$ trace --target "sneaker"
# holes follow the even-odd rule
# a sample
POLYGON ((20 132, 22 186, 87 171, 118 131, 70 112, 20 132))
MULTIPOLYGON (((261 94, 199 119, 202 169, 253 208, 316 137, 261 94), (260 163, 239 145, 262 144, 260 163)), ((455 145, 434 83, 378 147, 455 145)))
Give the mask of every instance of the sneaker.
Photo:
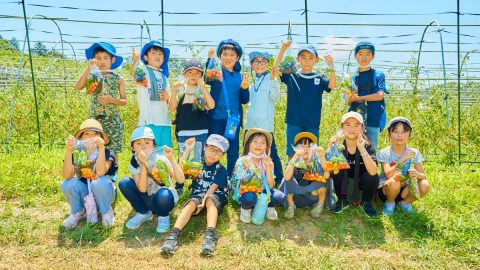
POLYGON ((402 201, 398 203, 400 204, 399 205, 402 210, 407 213, 415 213, 415 212, 412 207, 412 203, 405 203, 402 201))
POLYGON ((216 241, 215 231, 210 229, 207 229, 205 232, 204 237, 204 241, 201 250, 201 255, 207 256, 211 256, 214 255, 215 251, 216 241))
POLYGON ((383 214, 386 215, 392 215, 394 214, 395 204, 394 202, 386 202, 384 203, 383 214))
POLYGON ((115 219, 113 209, 110 207, 109 211, 107 213, 103 214, 102 215, 102 225, 107 228, 113 226, 115 219))
POLYGON ((153 218, 152 212, 150 211, 144 214, 138 213, 137 213, 126 223, 126 227, 129 229, 137 229, 143 222, 147 221, 151 221, 153 218))
POLYGON ((317 218, 319 218, 324 208, 324 205, 322 204, 318 204, 313 207, 315 208, 312 208, 311 213, 312 217, 317 218))
POLYGON ((366 214, 370 217, 376 217, 378 215, 377 212, 371 203, 367 202, 363 203, 363 208, 366 214))
POLYGON ((294 213, 296 208, 295 204, 289 204, 287 207, 287 209, 284 214, 285 218, 289 219, 293 219, 294 217, 294 213))
POLYGON ((335 205, 335 208, 333 209, 333 213, 337 213, 337 214, 342 212, 343 210, 348 208, 349 206, 347 202, 343 199, 338 199, 335 205))
POLYGON ((178 248, 179 242, 179 233, 174 231, 172 231, 166 238, 166 240, 160 250, 161 250, 161 253, 165 255, 173 255, 178 248))
POLYGON ((244 223, 251 223, 251 215, 252 209, 248 209, 240 208, 240 221, 244 223))
POLYGON ((64 220, 63 225, 66 229, 71 229, 75 227, 81 219, 86 218, 86 213, 85 209, 84 209, 74 214, 70 214, 68 218, 64 220))
POLYGON ((266 218, 270 220, 278 220, 278 215, 276 209, 273 207, 268 207, 267 209, 266 218))
POLYGON ((170 222, 170 216, 163 217, 159 216, 158 215, 158 220, 157 227, 156 229, 157 233, 164 233, 168 231, 169 230, 170 222))

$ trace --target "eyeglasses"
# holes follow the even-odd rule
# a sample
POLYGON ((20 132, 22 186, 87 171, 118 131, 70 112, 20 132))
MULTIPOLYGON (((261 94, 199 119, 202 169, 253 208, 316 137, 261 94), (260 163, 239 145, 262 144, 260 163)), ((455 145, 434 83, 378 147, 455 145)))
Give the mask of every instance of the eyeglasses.
POLYGON ((256 65, 266 65, 268 62, 269 61, 263 60, 254 60, 252 63, 256 65))
POLYGON ((410 132, 406 131, 401 132, 397 131, 393 131, 392 134, 394 134, 398 136, 404 136, 408 134, 410 132))
POLYGON ((224 153, 221 150, 215 147, 211 146, 206 146, 206 150, 212 153, 215 153, 217 155, 221 155, 224 153))

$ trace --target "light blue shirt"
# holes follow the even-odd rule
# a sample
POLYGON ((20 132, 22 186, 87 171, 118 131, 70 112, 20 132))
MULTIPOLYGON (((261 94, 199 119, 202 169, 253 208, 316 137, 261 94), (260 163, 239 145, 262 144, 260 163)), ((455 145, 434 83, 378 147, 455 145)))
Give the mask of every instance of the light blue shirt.
POLYGON ((280 97, 280 92, 278 80, 270 80, 270 73, 264 73, 262 76, 256 76, 254 83, 249 87, 250 95, 250 101, 246 119, 245 129, 260 128, 272 132, 274 131, 274 116, 275 104, 280 97))
MULTIPOLYGON (((401 158, 401 154, 400 156, 394 155, 396 154, 392 151, 391 146, 389 146, 385 148, 381 150, 380 150, 377 156, 377 161, 380 163, 384 163, 399 162, 397 161, 401 158)), ((420 150, 418 150, 414 148, 408 148, 412 151, 414 151, 415 155, 412 161, 412 166, 413 168, 413 164, 417 164, 422 163, 423 159, 423 157, 419 151, 420 150)), ((379 187, 382 187, 383 185, 386 181, 387 180, 382 168, 382 170, 381 170, 379 187)))

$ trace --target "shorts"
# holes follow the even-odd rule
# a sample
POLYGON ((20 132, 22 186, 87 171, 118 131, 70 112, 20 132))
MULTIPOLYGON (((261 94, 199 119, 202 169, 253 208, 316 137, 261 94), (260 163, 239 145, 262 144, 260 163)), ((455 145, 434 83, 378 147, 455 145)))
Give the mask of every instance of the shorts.
MULTIPOLYGON (((386 196, 383 192, 383 186, 377 190, 377 192, 378 198, 384 202, 388 201, 386 196)), ((404 199, 401 196, 402 193, 405 188, 408 188, 408 185, 407 185, 400 187, 400 191, 399 193, 395 199, 395 203, 398 203, 404 199)))
MULTIPOLYGON (((225 204, 221 203, 220 200, 217 195, 213 194, 209 196, 213 201, 218 211, 218 215, 220 215, 223 211, 225 204)), ((195 203, 196 205, 197 206, 201 204, 203 200, 204 196, 195 195, 191 197, 185 202, 184 207, 191 201, 195 203)), ((194 215, 198 215, 203 212, 204 213, 206 213, 205 208, 205 206, 201 212, 197 214, 192 214, 194 215)))

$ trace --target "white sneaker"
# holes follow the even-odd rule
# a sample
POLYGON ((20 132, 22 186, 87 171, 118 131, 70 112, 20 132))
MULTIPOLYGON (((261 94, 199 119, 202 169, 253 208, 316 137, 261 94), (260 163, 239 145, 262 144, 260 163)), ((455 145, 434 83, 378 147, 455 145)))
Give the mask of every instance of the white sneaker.
POLYGON ((137 213, 126 223, 126 227, 129 229, 137 229, 143 222, 147 221, 151 221, 153 218, 152 212, 150 211, 144 214, 138 213, 137 213))
POLYGON ((110 207, 109 211, 107 213, 103 214, 102 215, 102 225, 107 228, 113 226, 115 219, 113 209, 110 207))
POLYGON ((86 218, 86 213, 85 209, 84 209, 74 214, 70 214, 68 218, 64 220, 63 225, 66 229, 71 229, 75 227, 81 219, 86 218))
POLYGON ((287 208, 284 214, 285 218, 289 219, 293 219, 294 217, 294 213, 296 208, 295 204, 289 204, 287 207, 287 208))
POLYGON ((170 216, 163 217, 159 216, 158 217, 157 221, 158 221, 156 230, 158 234, 159 233, 163 233, 168 232, 170 224, 170 216))
POLYGON ((246 209, 240 208, 240 221, 244 223, 251 223, 251 215, 252 209, 246 209))
POLYGON ((270 220, 278 220, 278 215, 276 209, 273 207, 268 207, 267 209, 266 218, 270 220))

